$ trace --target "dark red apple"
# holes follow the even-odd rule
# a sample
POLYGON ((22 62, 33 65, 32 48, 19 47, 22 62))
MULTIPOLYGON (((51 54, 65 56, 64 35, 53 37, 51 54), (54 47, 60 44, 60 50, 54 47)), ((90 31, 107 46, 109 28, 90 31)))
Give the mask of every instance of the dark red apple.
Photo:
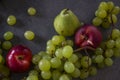
POLYGON ((32 54, 31 50, 27 47, 22 45, 17 45, 13 47, 8 53, 6 57, 6 59, 7 65, 11 71, 16 72, 24 72, 28 70, 30 66, 32 58, 32 54))
POLYGON ((75 38, 75 44, 80 47, 90 46, 94 48, 98 47, 102 40, 102 35, 99 29, 98 30, 95 26, 91 25, 86 25, 82 26, 79 30, 78 28, 78 31, 76 31, 75 38))

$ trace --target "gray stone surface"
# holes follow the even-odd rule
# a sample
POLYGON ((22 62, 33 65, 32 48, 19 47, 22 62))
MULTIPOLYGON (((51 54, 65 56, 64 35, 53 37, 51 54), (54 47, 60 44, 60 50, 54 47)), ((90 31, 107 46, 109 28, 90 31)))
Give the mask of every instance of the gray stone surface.
MULTIPOLYGON (((14 45, 19 44, 23 44, 27 46, 32 50, 33 54, 35 54, 42 50, 45 50, 46 41, 52 37, 53 35, 57 34, 54 29, 53 26, 53 21, 55 17, 62 9, 67 8, 71 9, 78 17, 80 21, 90 24, 91 24, 91 20, 93 19, 95 11, 102 0, 1 0, 0 5, 0 39, 3 40, 3 36, 4 32, 9 31, 7 30, 12 31, 15 35, 15 37, 12 41, 14 45), (26 30, 32 30, 36 35, 35 39, 33 41, 29 41, 25 39, 23 35, 26 30), (17 24, 16 25, 12 27, 6 24, 6 20, 9 15, 11 15, 11 14, 16 16, 17 20, 17 24), (32 6, 36 8, 37 10, 37 15, 33 16, 29 16, 27 13, 27 9, 32 6)), ((90 77, 86 79, 89 80, 120 80, 120 58, 116 58, 118 59, 114 59, 114 65, 111 67, 106 68, 102 69, 99 70, 97 75, 94 77, 90 77)), ((21 80, 23 76, 27 76, 27 71, 26 73, 22 73, 18 74, 12 73, 12 80, 21 80)), ((113 0, 113 1, 115 4, 120 6, 120 0, 113 0)), ((120 14, 118 17, 118 23, 115 25, 120 28, 120 14)), ((110 30, 108 30, 102 29, 102 33, 106 36, 106 32, 110 30)), ((105 1, 111 1, 109 0, 104 0, 105 1)), ((72 79, 75 80, 80 80, 78 79, 72 79)), ((3 53, 6 54, 8 53, 3 53)))

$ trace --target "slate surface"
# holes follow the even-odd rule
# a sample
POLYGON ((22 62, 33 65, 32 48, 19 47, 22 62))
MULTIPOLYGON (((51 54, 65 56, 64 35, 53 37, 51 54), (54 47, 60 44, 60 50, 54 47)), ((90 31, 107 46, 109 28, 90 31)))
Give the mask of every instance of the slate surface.
MULTIPOLYGON (((12 41, 14 45, 17 44, 24 44, 30 48, 32 50, 33 54, 35 54, 42 50, 45 50, 46 41, 51 38, 54 34, 57 34, 54 29, 53 26, 53 21, 55 17, 62 9, 67 8, 71 9, 78 17, 80 20, 86 23, 90 24, 92 19, 93 19, 95 10, 96 10, 99 4, 102 0, 1 0, 0 5, 0 39, 3 40, 3 38, 2 36, 4 32, 8 31, 8 30, 13 32, 15 34, 15 38, 12 41), (24 37, 23 35, 26 30, 31 30, 36 34, 36 38, 32 41, 27 41, 24 37), (16 16, 17 20, 17 24, 16 25, 12 27, 6 24, 6 20, 9 15, 11 15, 11 14, 16 16), (31 6, 36 8, 37 10, 37 15, 33 16, 29 16, 26 11, 31 6)), ((114 59, 114 65, 111 67, 106 68, 99 70, 97 75, 94 77, 90 77, 85 80, 120 80, 120 58, 116 58, 118 59, 114 59)), ((27 76, 27 72, 25 73, 16 74, 12 73, 12 80, 20 80, 24 77, 22 76, 27 76)), ((113 1, 115 4, 120 6, 120 0, 113 0, 113 1)), ((118 17, 118 23, 115 25, 120 28, 120 14, 118 17)), ((105 35, 108 30, 101 30, 104 32, 101 32, 105 35)), ((111 1, 109 0, 104 0, 105 1, 111 1)), ((73 79, 76 80, 80 80, 78 79, 73 79)), ((5 52, 4 54, 6 54, 5 52)))

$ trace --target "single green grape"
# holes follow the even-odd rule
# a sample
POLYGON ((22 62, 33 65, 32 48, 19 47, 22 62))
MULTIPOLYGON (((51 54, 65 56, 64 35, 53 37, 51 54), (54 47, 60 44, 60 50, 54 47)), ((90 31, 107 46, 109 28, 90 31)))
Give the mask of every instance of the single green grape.
POLYGON ((66 40, 67 45, 73 46, 74 44, 75 43, 71 40, 66 40))
POLYGON ((28 40, 33 40, 35 37, 35 33, 32 31, 27 31, 24 33, 24 37, 28 40))
POLYGON ((40 60, 38 65, 40 70, 43 71, 49 71, 51 67, 51 65, 50 61, 49 61, 45 59, 42 59, 40 60))
POLYGON ((107 16, 107 12, 105 10, 101 9, 98 11, 97 17, 101 18, 105 18, 107 16))
POLYGON ((48 40, 47 43, 47 45, 54 45, 52 41, 53 40, 48 40))
POLYGON ((39 74, 37 70, 31 70, 29 73, 29 77, 30 75, 34 75, 38 76, 38 74, 39 74))
POLYGON ((35 54, 32 58, 32 63, 35 64, 39 64, 37 63, 41 60, 41 56, 37 54, 35 54))
POLYGON ((52 73, 49 71, 42 71, 41 74, 42 78, 46 80, 46 79, 50 79, 52 77, 52 73))
POLYGON ((47 50, 47 54, 53 54, 55 51, 55 47, 57 46, 50 44, 52 45, 47 45, 46 50, 47 50))
POLYGON ((50 60, 51 64, 52 69, 53 68, 57 68, 61 66, 61 60, 59 58, 55 57, 50 60))
POLYGON ((62 48, 58 48, 55 52, 55 56, 61 59, 63 58, 62 52, 62 48))
POLYGON ((9 41, 4 41, 2 44, 2 48, 6 50, 8 50, 12 47, 12 43, 9 41))
POLYGON ((113 48, 114 54, 112 54, 116 57, 120 57, 120 48, 113 48))
POLYGON ((81 61, 81 66, 85 68, 88 68, 92 63, 92 61, 90 57, 88 56, 84 56, 82 57, 80 63, 81 61))
POLYGON ((95 66, 91 66, 89 69, 89 73, 91 76, 95 76, 97 73, 97 68, 95 66))
POLYGON ((55 80, 59 80, 60 76, 61 76, 61 72, 58 70, 53 70, 52 73, 52 79, 55 80))
POLYGON ((115 6, 112 11, 113 12, 111 13, 116 15, 120 13, 120 7, 119 6, 115 6))
POLYGON ((73 71, 70 75, 74 78, 79 78, 79 77, 81 73, 79 69, 77 68, 75 68, 74 73, 73 71))
POLYGON ((112 66, 113 64, 113 60, 110 58, 105 58, 104 61, 105 65, 108 66, 112 66))
POLYGON ((37 75, 29 75, 26 80, 39 80, 37 75))
POLYGON ((115 23, 113 24, 117 23, 117 16, 115 14, 111 14, 113 15, 108 16, 108 21, 111 23, 115 23))
POLYGON ((9 15, 7 19, 7 24, 11 26, 12 26, 16 24, 16 17, 13 15, 9 15))
POLYGON ((8 31, 6 32, 5 32, 3 36, 5 40, 11 40, 12 39, 14 35, 13 32, 9 31, 8 31))
POLYGON ((64 46, 62 53, 62 55, 66 58, 70 58, 72 56, 73 52, 73 48, 72 47, 68 45, 69 46, 64 46))
POLYGON ((104 55, 105 53, 105 57, 112 57, 114 53, 113 49, 106 49, 104 55))
POLYGON ((81 72, 80 77, 80 79, 86 79, 89 75, 89 71, 86 69, 81 69, 80 72, 81 72))
POLYGON ((27 11, 28 13, 28 14, 32 16, 36 14, 37 11, 36 10, 34 7, 30 7, 30 9, 29 7, 27 11))
POLYGON ((96 17, 92 20, 92 24, 95 26, 100 26, 102 22, 102 19, 98 17, 96 17))
POLYGON ((64 37, 63 36, 55 35, 52 37, 52 43, 55 45, 60 45, 60 42, 61 44, 63 40, 64 42, 64 37))
POLYGON ((65 61, 64 68, 65 72, 70 73, 72 73, 75 69, 75 67, 73 63, 68 61, 66 63, 65 61))
POLYGON ((107 3, 108 7, 108 11, 111 12, 114 7, 114 3, 112 1, 108 1, 107 3))
POLYGON ((101 2, 99 5, 99 9, 102 9, 107 11, 108 9, 108 7, 107 2, 101 2))
POLYGON ((69 59, 68 57, 68 61, 72 62, 73 63, 74 63, 79 59, 77 55, 76 54, 72 54, 72 55, 69 59))
POLYGON ((100 55, 103 54, 103 49, 99 47, 97 49, 96 47, 95 53, 96 55, 100 55))
POLYGON ((115 42, 115 46, 116 48, 120 48, 120 38, 117 38, 115 42))
POLYGON ((96 63, 100 63, 103 62, 104 58, 103 55, 97 55, 97 57, 96 55, 94 59, 96 63))
POLYGON ((44 59, 45 59, 50 61, 52 58, 52 56, 48 54, 45 55, 41 58, 44 59))
POLYGON ((112 34, 111 35, 112 39, 115 39, 120 37, 120 33, 119 29, 116 28, 112 30, 112 34))
POLYGON ((109 48, 113 48, 115 45, 115 41, 113 40, 108 40, 106 43, 106 47, 109 48))
POLYGON ((79 60, 74 63, 74 64, 76 68, 80 68, 81 66, 80 60, 79 60))
POLYGON ((71 79, 67 76, 69 75, 63 74, 62 74, 59 79, 60 80, 69 80, 71 79))

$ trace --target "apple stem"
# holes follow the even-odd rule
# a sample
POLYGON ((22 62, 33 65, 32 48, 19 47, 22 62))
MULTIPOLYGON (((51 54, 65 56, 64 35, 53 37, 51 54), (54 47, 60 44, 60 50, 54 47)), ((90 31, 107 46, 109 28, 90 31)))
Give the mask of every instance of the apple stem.
POLYGON ((88 46, 84 46, 86 47, 76 49, 76 50, 73 51, 76 52, 80 51, 84 49, 89 49, 93 51, 95 50, 95 48, 88 46))

